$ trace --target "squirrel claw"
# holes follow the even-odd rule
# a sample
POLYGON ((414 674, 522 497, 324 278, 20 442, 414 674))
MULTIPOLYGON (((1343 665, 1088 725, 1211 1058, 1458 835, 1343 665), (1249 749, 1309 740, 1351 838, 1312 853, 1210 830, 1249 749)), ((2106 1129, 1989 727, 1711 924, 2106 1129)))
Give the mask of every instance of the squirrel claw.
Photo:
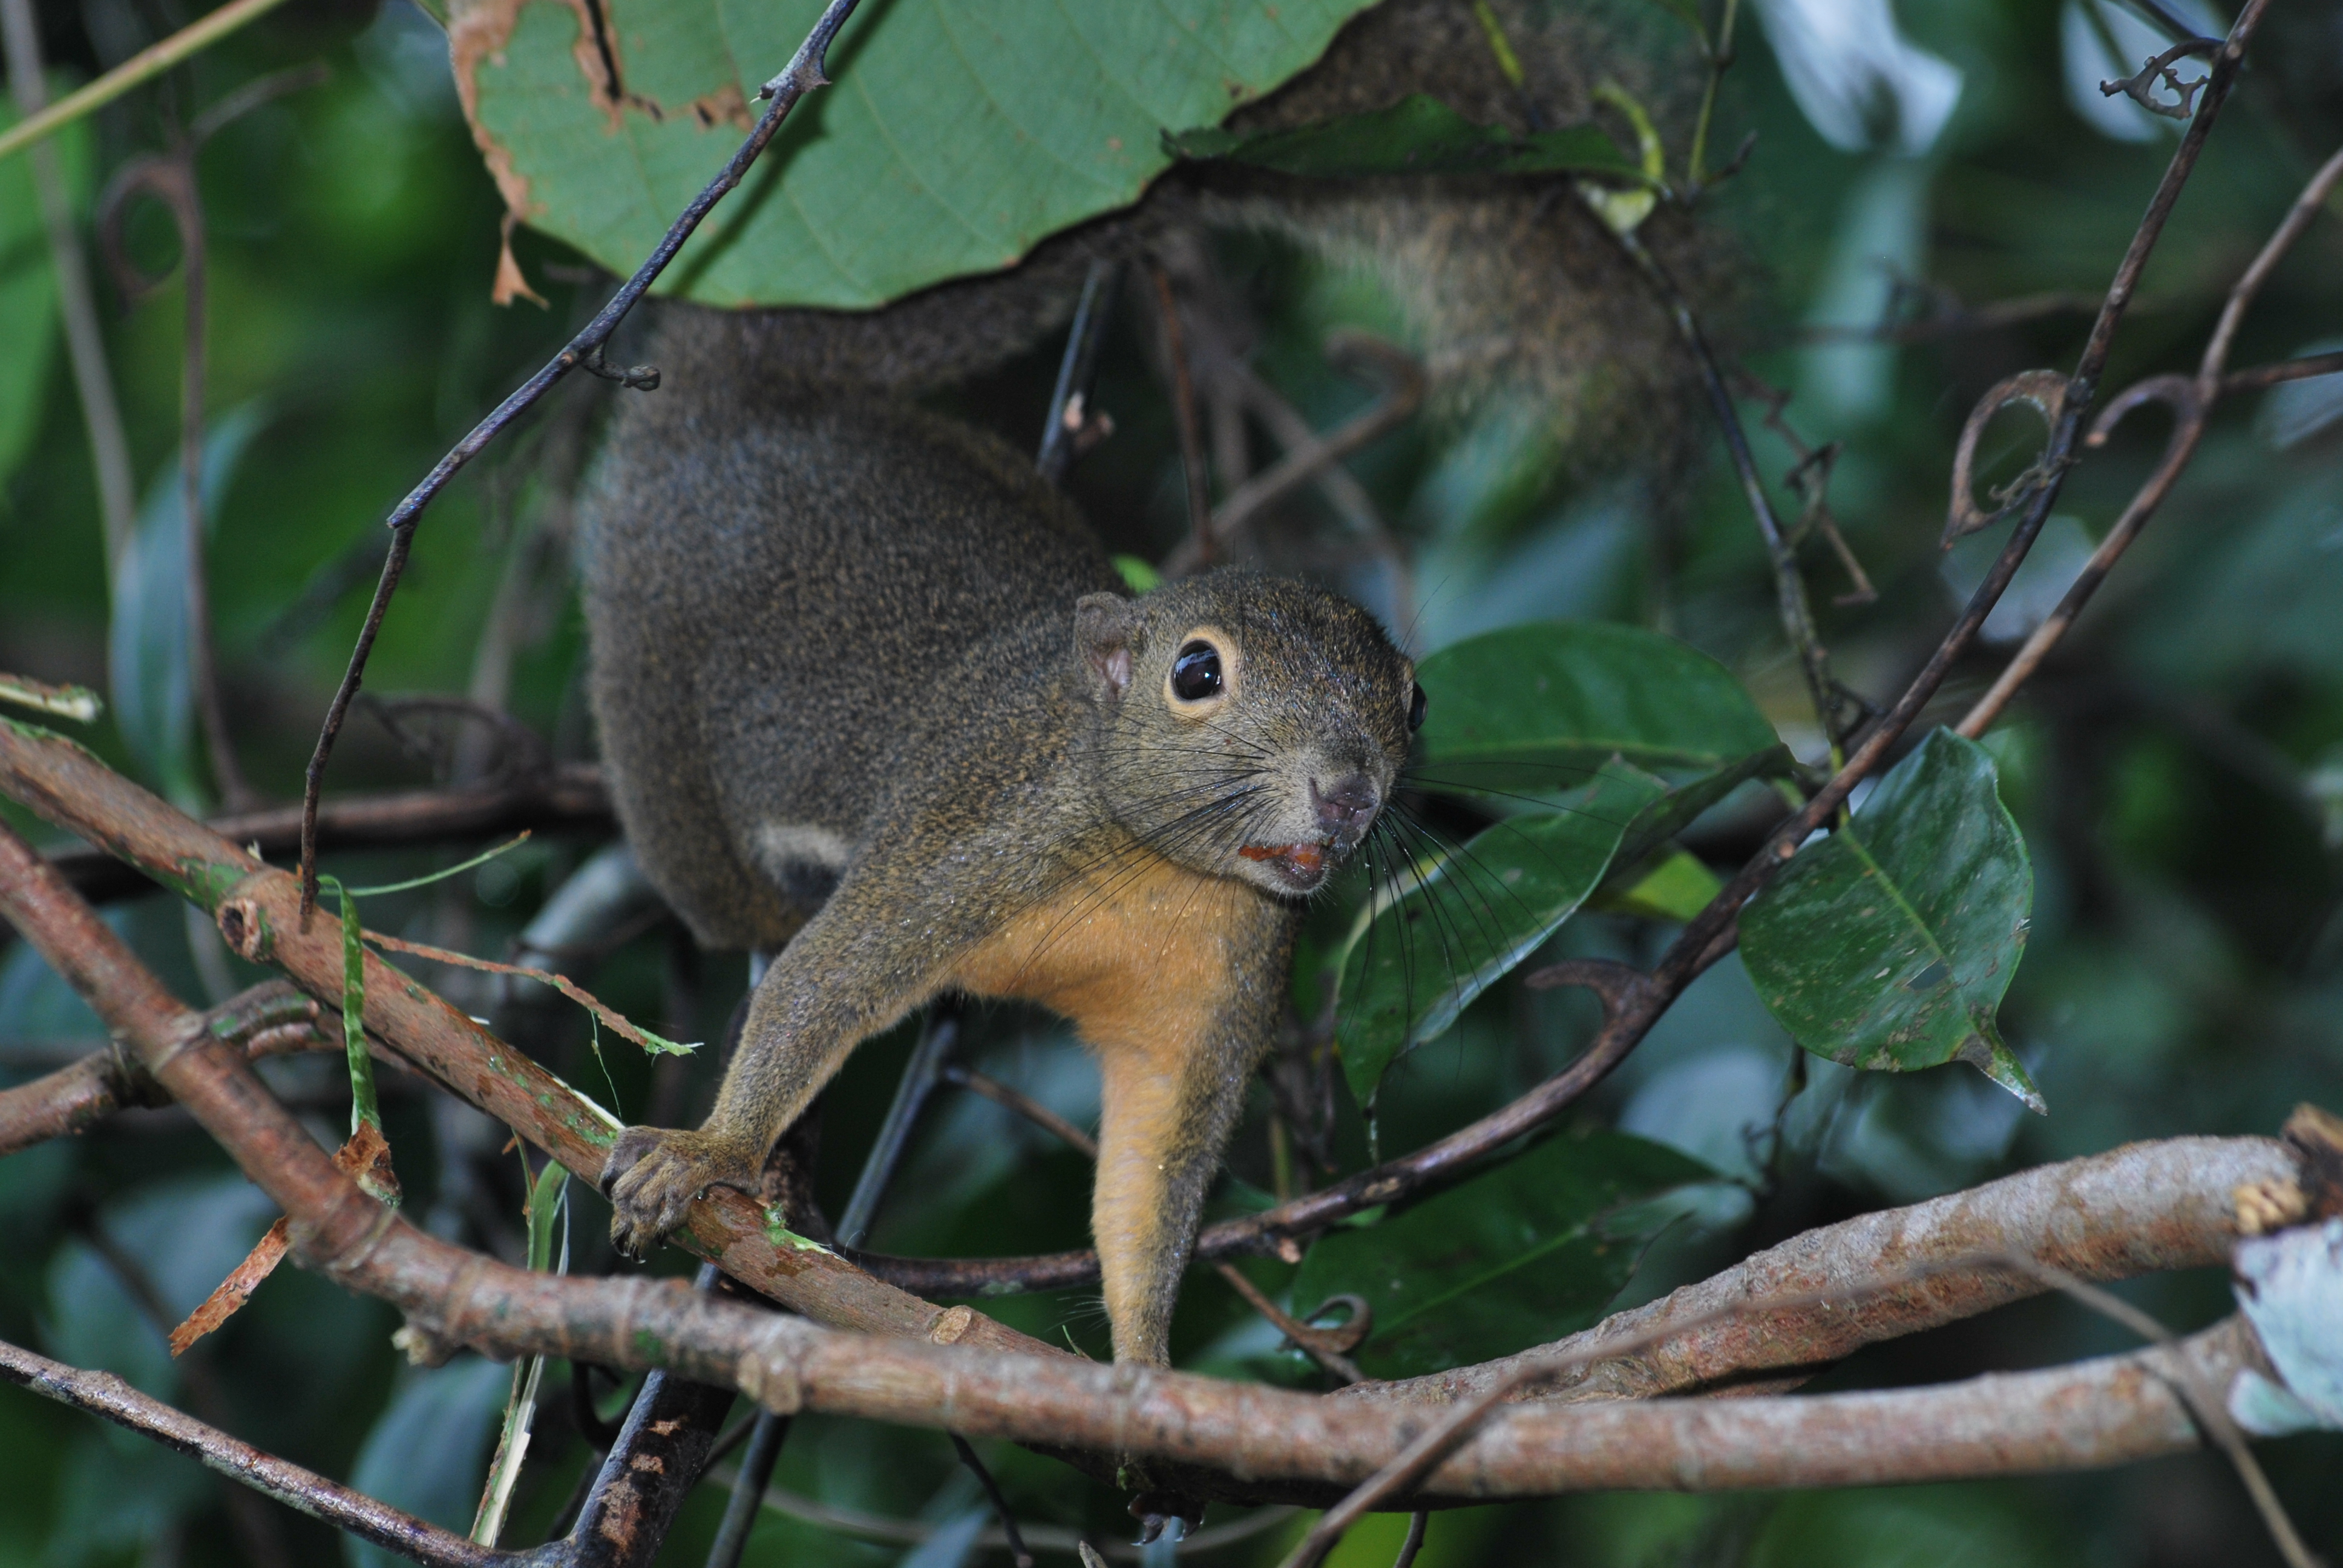
POLYGON ((639 1261, 647 1258, 661 1239, 682 1224, 690 1204, 713 1185, 732 1185, 752 1192, 757 1187, 757 1171, 739 1172, 731 1147, 699 1132, 643 1127, 627 1128, 613 1147, 597 1183, 613 1204, 612 1240, 618 1251, 639 1261))

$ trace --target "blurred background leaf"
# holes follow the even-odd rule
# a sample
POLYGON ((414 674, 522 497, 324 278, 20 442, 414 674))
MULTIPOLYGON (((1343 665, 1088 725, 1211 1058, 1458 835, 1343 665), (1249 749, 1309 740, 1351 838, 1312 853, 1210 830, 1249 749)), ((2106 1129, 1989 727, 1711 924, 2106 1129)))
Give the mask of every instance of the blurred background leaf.
POLYGON ((1553 1138, 1483 1174, 1373 1226, 1335 1231, 1313 1244, 1292 1284, 1294 1307, 1305 1312, 1340 1294, 1357 1294, 1373 1312, 1373 1332, 1354 1358, 1372 1377, 1406 1377, 1486 1360, 1565 1335, 1595 1322, 1633 1273, 1645 1244, 1681 1215, 1678 1207, 1647 1201, 1716 1179, 1714 1170, 1664 1146, 1619 1133, 1553 1138))

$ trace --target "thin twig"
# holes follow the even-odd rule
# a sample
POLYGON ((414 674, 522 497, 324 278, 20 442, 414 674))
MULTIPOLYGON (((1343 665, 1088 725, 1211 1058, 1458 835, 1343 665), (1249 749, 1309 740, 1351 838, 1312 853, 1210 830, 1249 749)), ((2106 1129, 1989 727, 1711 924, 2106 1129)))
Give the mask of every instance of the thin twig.
POLYGON ((326 767, 410 553, 414 531, 423 511, 449 481, 515 419, 581 365, 600 367, 602 351, 617 328, 718 202, 736 187, 794 106, 806 94, 828 84, 826 53, 859 0, 831 0, 787 66, 761 88, 758 96, 769 100, 756 125, 729 159, 669 227, 648 258, 564 349, 480 421, 396 508, 386 521, 393 538, 364 625, 307 768, 303 809, 300 925, 307 930, 317 895, 315 823, 326 767))
POLYGON ((1120 268, 1116 263, 1102 258, 1091 261, 1069 334, 1051 398, 1037 462, 1039 472, 1054 485, 1062 482, 1072 463, 1087 447, 1086 435, 1095 427, 1099 417, 1091 407, 1098 356, 1111 313, 1120 268))
POLYGON ((1351 1308, 1352 1319, 1336 1331, 1323 1331, 1284 1312, 1232 1262, 1224 1260, 1213 1261, 1213 1269, 1242 1299, 1291 1342, 1344 1385, 1353 1385, 1366 1381, 1365 1373, 1345 1354, 1364 1340, 1370 1322, 1363 1299, 1354 1296, 1339 1298, 1351 1308))
MULTIPOLYGON (((919 1546, 932 1538, 940 1527, 929 1522, 880 1515, 823 1503, 779 1486, 768 1486, 760 1500, 763 1510, 837 1533, 898 1546, 919 1546)), ((1183 1553, 1196 1557, 1247 1540, 1283 1524, 1300 1510, 1292 1504, 1271 1504, 1256 1510, 1246 1517, 1210 1527, 1182 1539, 1183 1553)), ((1082 1539, 1075 1531, 1058 1526, 1023 1522, 1019 1530, 1030 1549, 1076 1555, 1082 1539)), ((1099 1556, 1121 1562, 1142 1562, 1143 1549, 1111 1540, 1099 1556)), ((1006 1550, 1007 1536, 996 1524, 979 1534, 973 1543, 978 1550, 1006 1550)), ((727 1476, 719 1470, 712 1477, 721 1483, 727 1476)))
POLYGON ((205 356, 207 276, 206 229, 196 186, 193 142, 184 139, 171 154, 137 159, 120 170, 100 202, 100 235, 125 295, 134 302, 159 286, 164 278, 138 274, 121 242, 122 223, 132 197, 143 192, 156 198, 171 215, 179 243, 178 267, 184 284, 179 457, 186 648, 194 705, 222 803, 230 811, 249 809, 256 801, 236 762, 220 690, 206 567, 207 542, 204 514, 205 356))
POLYGON ((1423 1543, 1428 1529, 1429 1513, 1420 1510, 1411 1515, 1408 1530, 1393 1563, 1393 1568, 1412 1568, 1423 1543))
MULTIPOLYGON (((2147 400, 2170 403, 2177 417, 2164 454, 2051 614, 2033 631, 1990 688, 1960 720, 1956 731, 1973 739, 1985 731, 2067 632, 2106 578, 2155 514, 2197 452, 2218 397, 2230 387, 2225 366, 2243 317, 2277 265, 2298 240, 2343 176, 2343 150, 2338 150, 2313 175, 2281 223, 2233 286, 2193 379, 2155 377, 2110 403, 2092 430, 2089 445, 2102 446, 2124 414, 2147 400)), ((2343 355, 2328 355, 2291 364, 2343 367, 2343 355)), ((2245 377, 2270 376, 2247 385, 2275 384, 2282 366, 2241 374, 2245 377)), ((2309 368, 2304 375, 2329 373, 2309 368)))
MULTIPOLYGON (((171 1103, 168 1094, 119 1042, 110 1041, 33 1081, 0 1091, 0 1157, 55 1137, 80 1134, 125 1107, 160 1108, 171 1103)), ((269 981, 239 994, 206 1015, 206 1026, 216 1037, 241 1045, 252 1059, 297 1050, 327 1048, 327 1042, 317 1031, 317 1005, 284 981, 269 981)))
MULTIPOLYGON (((141 1261, 114 1239, 94 1212, 82 1211, 76 1228, 83 1241, 107 1268, 149 1327, 169 1344, 191 1404, 205 1421, 216 1424, 228 1419, 228 1396, 210 1362, 202 1356, 181 1356, 182 1347, 175 1332, 178 1320, 141 1261)), ((258 1568, 293 1568, 293 1558, 276 1517, 250 1493, 230 1483, 224 1488, 221 1500, 242 1550, 258 1568)), ((243 1478, 223 1471, 224 1479, 231 1483, 243 1478)))
MULTIPOLYGON (((136 482, 79 231, 55 148, 43 144, 32 149, 32 173, 57 286, 57 297, 98 492, 109 587, 136 525, 136 482)), ((18 131, 42 118, 47 93, 39 28, 32 0, 0 0, 0 40, 5 40, 10 85, 19 116, 18 131)))
POLYGON ((493 1551, 257 1449, 138 1392, 113 1373, 75 1369, 11 1344, 0 1343, 0 1378, 40 1395, 99 1416, 196 1460, 223 1476, 399 1556, 437 1568, 485 1568, 516 1562, 519 1554, 493 1551))
POLYGON ((960 1028, 957 1011, 949 1004, 940 1004, 929 1015, 844 1211, 834 1229, 840 1246, 856 1249, 863 1242, 908 1144, 911 1131, 956 1043, 960 1028))
POLYGON ((964 1436, 955 1432, 948 1434, 961 1462, 974 1473, 994 1509, 1009 1551, 1017 1568, 1034 1568, 1035 1560, 1026 1546, 1018 1523, 996 1480, 964 1436))
POLYGON ((1178 576, 1201 568, 1212 553, 1230 543, 1262 511, 1411 418, 1421 405, 1428 386, 1422 366, 1402 351, 1366 334, 1342 333, 1329 341, 1329 357, 1368 366, 1386 387, 1383 397, 1335 429, 1291 448, 1276 464, 1244 482, 1211 514, 1205 535, 1191 535, 1165 563, 1166 573, 1178 576), (1209 549, 1200 548, 1198 538, 1209 538, 1209 549))
POLYGON ((634 1043, 653 1053, 687 1054, 697 1049, 699 1041, 687 1044, 672 1041, 644 1030, 563 976, 538 968, 488 960, 451 950, 406 940, 367 930, 361 938, 371 946, 460 968, 532 980, 549 986, 634 1043))
MULTIPOLYGON (((618 832, 615 815, 598 769, 589 765, 564 763, 548 779, 525 778, 471 787, 345 797, 325 804, 317 819, 318 842, 324 850, 417 847, 441 843, 494 839, 520 830, 605 839, 618 832)), ((50 858, 84 897, 102 902, 155 890, 155 882, 102 849, 77 844, 56 851, 50 858)), ((212 819, 206 826, 233 843, 248 846, 264 858, 291 856, 298 851, 303 817, 298 805, 212 819)))
POLYGON ((1190 528, 1182 549, 1191 570, 1210 565, 1215 557, 1209 473, 1200 426, 1191 365, 1184 342, 1180 308, 1168 271, 1151 257, 1147 268, 1157 301, 1161 351, 1170 383, 1182 462, 1184 488, 1190 528))
POLYGON ((2182 81, 2174 66, 2184 57, 2217 52, 2218 40, 2191 36, 2150 58, 2137 74, 2129 77, 2097 84, 2104 96, 2125 95, 2153 115, 2185 121, 2192 115, 2195 97, 2209 82, 2209 76, 2182 81), (2177 96, 2169 103, 2158 102, 2152 95, 2157 78, 2177 96))
POLYGON ((1745 498, 1765 546, 1774 573, 1778 613, 1785 633, 1798 656, 1816 719, 1829 745, 1834 767, 1839 763, 1843 736, 1835 683, 1815 622, 1795 549, 1772 508, 1724 375, 1687 297, 1661 263, 1633 231, 1615 231, 1604 226, 1650 284, 1694 362, 1745 498))
POLYGON ((228 4, 146 49, 43 111, 30 116, 0 136, 0 159, 50 136, 61 127, 102 106, 282 4, 284 0, 233 0, 228 4))
POLYGON ((2224 374, 2218 387, 2223 397, 2290 382, 2343 372, 2343 350, 2265 365, 2224 374))
MULTIPOLYGON (((706 1568, 738 1568, 790 1423, 788 1417, 759 1409, 749 1423, 748 1446, 732 1483, 725 1513, 709 1550, 706 1568)), ((727 1449, 727 1442, 721 1440, 708 1458, 711 1468, 727 1449)))
MULTIPOLYGON (((2324 1568, 2319 1559, 2309 1551, 2228 1412, 2221 1391, 2210 1387, 2185 1355, 2177 1353, 2169 1358, 2173 1371, 2168 1380, 2233 1466, 2288 1568, 2324 1568)), ((2003 1261, 2167 1351, 2178 1352, 2179 1340, 2157 1319, 2102 1288, 2089 1284, 2040 1261, 2016 1255, 2003 1261)))
MULTIPOLYGON (((1981 333, 2056 316, 2095 314, 2099 297, 2074 291, 2053 291, 1970 307, 1945 290, 1928 290, 1937 307, 1925 317, 1901 321, 1885 319, 1870 326, 1817 324, 1802 327, 1786 336, 1786 341, 1800 344, 1855 343, 1912 346, 1972 333, 1981 333)), ((1775 340, 1768 340, 1764 347, 1775 347, 1775 340)))
POLYGON ((940 1080, 984 1097, 1051 1133, 1088 1160, 1094 1161, 1098 1156, 1098 1144, 1091 1136, 1052 1110, 1011 1087, 974 1070, 955 1063, 942 1068, 940 1080))

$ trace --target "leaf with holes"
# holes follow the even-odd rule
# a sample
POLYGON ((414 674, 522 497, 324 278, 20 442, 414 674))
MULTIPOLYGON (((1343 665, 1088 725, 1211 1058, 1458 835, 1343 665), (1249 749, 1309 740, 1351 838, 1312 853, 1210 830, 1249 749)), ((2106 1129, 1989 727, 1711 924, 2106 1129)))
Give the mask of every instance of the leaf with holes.
POLYGON ((1714 658, 1661 634, 1624 625, 1576 621, 1527 624, 1484 634, 1439 650, 1422 661, 1417 677, 1429 699, 1419 756, 1406 776, 1418 788, 1475 799, 1500 810, 1510 802, 1548 806, 1553 791, 1576 787, 1614 755, 1641 769, 1678 778, 1745 769, 1736 779, 1780 769, 1787 761, 1775 732, 1733 676, 1714 658))
POLYGON ((1604 1132, 1583 1138, 1554 1137, 1488 1171, 1368 1229, 1337 1230, 1313 1244, 1294 1281, 1292 1301, 1305 1312, 1340 1293, 1359 1295, 1373 1312, 1373 1332, 1354 1357, 1372 1377, 1422 1375, 1516 1352, 1591 1325, 1626 1283, 1648 1243, 1683 1211, 1664 1195, 1720 1180, 1709 1166, 1664 1145, 1625 1134, 1604 1132))
POLYGON ((1996 1029, 1995 1014, 2020 960, 2027 932, 2032 890, 2031 865, 2017 827, 1998 797, 1994 762, 1978 744, 1940 729, 1886 776, 1848 826, 1799 853, 1748 905, 1741 917, 1741 950, 1752 980, 1768 1009, 1806 1050, 1853 1068, 1902 1071, 1966 1060, 2039 1112, 2046 1107, 1996 1029))
MULTIPOLYGON (((940 0, 862 5, 830 53, 835 86, 809 97, 794 113, 739 189, 719 205, 661 279, 660 289, 710 304, 867 308, 949 277, 1006 267, 1051 233, 1131 201, 1172 162, 1163 130, 1211 124, 1310 65, 1365 0, 1164 0, 1146 5, 959 6, 940 0)), ((510 209, 618 272, 629 273, 739 144, 752 122, 758 85, 784 68, 823 7, 820 0, 458 0, 448 35, 455 75, 471 127, 510 209)))
POLYGON ((1598 126, 1584 124, 1518 137, 1503 127, 1472 122, 1436 98, 1411 95, 1384 108, 1301 127, 1250 134, 1202 127, 1166 137, 1170 149, 1187 158, 1223 159, 1307 177, 1351 177, 1383 175, 1539 174, 1567 172, 1603 175, 1645 184, 1646 176, 1598 126))
POLYGON ((1662 780, 1614 759, 1575 792, 1563 811, 1519 816, 1488 828, 1464 845, 1433 852, 1404 866, 1387 862, 1403 830, 1393 822, 1379 828, 1366 857, 1379 891, 1333 963, 1341 976, 1336 1039, 1348 1082, 1362 1105, 1371 1102, 1385 1072, 1397 1057, 1443 1032, 1470 1003, 1547 940, 1599 885, 1628 829, 1645 808, 1667 795, 1662 780))

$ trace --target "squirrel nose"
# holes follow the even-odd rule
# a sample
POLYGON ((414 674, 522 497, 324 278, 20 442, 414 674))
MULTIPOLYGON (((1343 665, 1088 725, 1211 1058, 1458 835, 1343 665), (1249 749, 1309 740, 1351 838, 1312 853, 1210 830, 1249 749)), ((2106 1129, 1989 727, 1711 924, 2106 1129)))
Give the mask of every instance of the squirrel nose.
POLYGON ((1329 832, 1347 839, 1363 832, 1379 807, 1379 795, 1375 784, 1364 775, 1354 773, 1322 789, 1313 778, 1310 785, 1312 804, 1320 822, 1329 832))

